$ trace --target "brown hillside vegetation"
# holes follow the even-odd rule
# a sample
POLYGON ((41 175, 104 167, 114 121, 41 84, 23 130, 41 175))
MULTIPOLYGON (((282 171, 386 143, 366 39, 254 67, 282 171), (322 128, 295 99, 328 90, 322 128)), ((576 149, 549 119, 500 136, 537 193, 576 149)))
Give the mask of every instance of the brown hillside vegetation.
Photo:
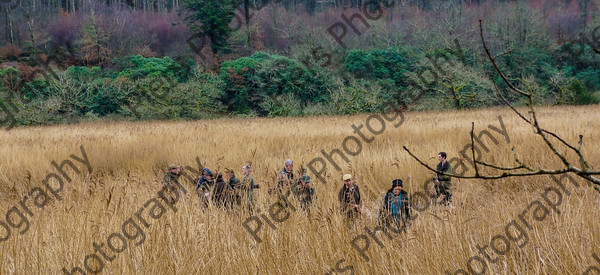
MULTIPOLYGON (((0 274, 63 274, 62 269, 84 268, 85 255, 94 253, 101 262, 90 256, 86 262, 89 269, 108 274, 321 274, 352 265, 355 274, 441 274, 467 268, 467 261, 473 256, 484 257, 476 246, 488 246, 495 235, 507 235, 505 228, 512 221, 518 221, 526 236, 505 245, 495 237, 495 246, 504 256, 486 249, 496 263, 487 262, 487 274, 571 274, 584 272, 590 265, 600 266, 591 255, 600 255, 600 194, 578 178, 579 188, 566 180, 561 181, 569 192, 562 193, 562 202, 554 210, 542 198, 545 187, 559 187, 549 176, 504 179, 495 181, 454 179, 453 207, 426 205, 424 200, 413 199, 424 211, 412 210, 417 216, 405 234, 387 236, 382 232, 368 234, 365 228, 373 229, 377 224, 377 215, 383 192, 390 188, 392 179, 402 178, 409 193, 423 191, 423 185, 432 175, 401 149, 403 144, 433 165, 438 151, 446 151, 451 160, 470 143, 471 121, 475 121, 475 134, 487 129, 497 144, 486 135, 482 139, 489 152, 480 147, 483 160, 505 166, 513 166, 513 145, 521 159, 532 166, 552 168, 560 165, 534 132, 508 109, 480 110, 420 113, 405 113, 403 124, 396 128, 387 119, 384 133, 373 135, 363 126, 362 133, 375 139, 370 143, 362 142, 362 150, 347 163, 341 157, 334 158, 343 170, 338 172, 328 161, 326 181, 314 183, 318 198, 310 217, 298 208, 288 208, 290 218, 281 222, 273 221, 268 208, 277 201, 267 191, 287 158, 294 159, 296 171, 326 150, 341 149, 344 138, 354 134, 351 126, 364 124, 369 116, 208 120, 181 122, 96 123, 11 129, 0 134, 0 192, 2 196, 0 222, 13 224, 9 237, 0 243, 0 274), (188 193, 175 205, 177 212, 167 207, 161 218, 153 219, 146 209, 140 215, 149 223, 147 228, 141 225, 135 213, 157 194, 165 170, 171 162, 198 168, 196 157, 214 172, 231 166, 239 177, 241 165, 252 162, 254 180, 262 186, 254 192, 263 228, 256 235, 262 240, 258 243, 243 225, 250 214, 202 208, 190 182, 183 181, 188 193), (363 193, 363 218, 348 229, 337 209, 337 195, 343 173, 353 173, 363 193), (65 164, 65 171, 72 181, 65 180, 60 200, 51 199, 42 209, 32 197, 23 204, 32 212, 27 214, 20 202, 35 187, 46 188, 42 182, 50 173, 58 173, 51 161, 60 162, 70 159, 82 175, 65 164), (122 226, 131 217, 141 227, 138 236, 127 240, 127 247, 120 253, 113 253, 106 243, 112 233, 122 233, 122 226), (518 218, 535 200, 540 201, 550 212, 532 209, 523 216, 531 228, 525 226, 518 218), (350 242, 364 234, 357 243, 362 248, 369 239, 369 247, 362 256, 350 242), (80 146, 84 148, 91 170, 70 155, 82 158, 80 146), (498 116, 506 127, 509 140, 487 125, 502 129, 498 116), (104 260, 93 244, 98 243, 111 261, 104 260), (16 212, 14 206, 30 223, 28 228, 16 212), (274 229, 263 218, 273 223, 274 229)), ((600 168, 599 106, 539 108, 538 114, 544 127, 576 144, 579 134, 584 135, 584 150, 592 167, 600 168)), ((123 248, 121 240, 113 235, 112 246, 123 248)), ((477 261, 471 261, 475 270, 483 269, 477 261)), ((0 227, 0 238, 7 235, 5 227, 0 227)), ((348 142, 350 150, 356 151, 355 143, 348 142)), ((373 119, 372 126, 376 130, 381 127, 373 119)), ((126 232, 136 232, 131 223, 126 232)), ((475 173, 470 166, 465 173, 475 173)), ((550 193, 551 202, 558 197, 550 193)), ((520 235, 511 229, 508 234, 520 235)), ((309 170, 312 179, 318 178, 309 170)))

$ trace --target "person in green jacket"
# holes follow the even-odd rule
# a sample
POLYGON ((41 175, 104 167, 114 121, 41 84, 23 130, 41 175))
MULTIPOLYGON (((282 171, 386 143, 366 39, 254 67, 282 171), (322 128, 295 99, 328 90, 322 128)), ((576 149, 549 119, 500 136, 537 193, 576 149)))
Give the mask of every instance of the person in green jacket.
POLYGON ((172 204, 176 201, 174 197, 179 197, 173 193, 179 192, 179 182, 178 182, 180 174, 184 169, 184 167, 176 164, 169 165, 169 170, 164 176, 162 181, 163 185, 163 189, 160 193, 160 197, 164 200, 171 204, 172 204))
POLYGON ((451 204, 451 195, 450 190, 452 186, 451 181, 451 176, 442 174, 440 172, 448 174, 453 174, 453 168, 450 162, 447 161, 447 154, 444 152, 440 152, 437 157, 439 162, 436 168, 437 172, 434 178, 434 186, 436 193, 436 199, 443 195, 444 197, 442 201, 445 204, 451 204))
POLYGON ((310 207, 315 199, 316 199, 315 190, 311 185, 311 179, 309 175, 303 175, 300 179, 300 184, 296 186, 294 192, 300 204, 301 209, 302 209, 308 213, 310 212, 310 207))
POLYGON ((248 209, 252 214, 253 208, 253 192, 256 187, 254 183, 253 177, 251 175, 251 167, 248 165, 244 165, 242 168, 243 177, 240 183, 238 188, 241 199, 241 205, 242 209, 248 209))

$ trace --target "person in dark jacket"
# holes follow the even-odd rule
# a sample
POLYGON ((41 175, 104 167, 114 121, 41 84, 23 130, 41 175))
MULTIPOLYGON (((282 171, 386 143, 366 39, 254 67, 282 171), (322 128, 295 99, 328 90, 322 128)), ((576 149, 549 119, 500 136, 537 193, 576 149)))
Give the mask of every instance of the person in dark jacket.
POLYGON ((403 184, 401 179, 396 179, 392 181, 392 188, 386 192, 383 198, 383 205, 380 214, 380 222, 384 229, 388 228, 389 226, 393 226, 398 229, 406 232, 406 225, 409 223, 411 215, 408 194, 403 188, 403 184))
POLYGON ((194 181, 196 184, 196 191, 202 203, 206 206, 208 206, 208 199, 213 186, 214 185, 213 172, 208 169, 209 168, 204 168, 202 174, 202 176, 195 179, 194 181))
POLYGON ((316 197, 314 188, 311 185, 311 179, 309 175, 303 175, 300 179, 300 185, 296 185, 294 192, 300 204, 301 209, 305 210, 305 211, 309 212, 310 205, 312 205, 313 201, 316 197))
POLYGON ((344 184, 339 191, 338 195, 338 199, 340 204, 341 211, 346 217, 348 221, 352 221, 356 219, 360 215, 361 211, 361 196, 359 187, 354 183, 352 175, 346 173, 343 177, 344 184))
POLYGON ((238 205, 240 205, 241 201, 241 193, 240 195, 241 184, 240 180, 237 178, 232 168, 226 168, 225 171, 227 179, 227 181, 232 190, 236 190, 232 194, 230 199, 238 205))
POLYGON ((445 152, 441 152, 437 155, 439 162, 436 168, 438 172, 434 178, 434 185, 436 193, 436 199, 443 195, 444 197, 441 203, 447 204, 451 204, 451 193, 450 193, 452 185, 450 176, 439 173, 440 172, 447 174, 453 174, 453 168, 451 164, 447 159, 447 155, 445 152))
POLYGON ((291 159, 287 159, 284 163, 284 168, 278 173, 277 178, 277 184, 276 189, 269 192, 275 191, 277 192, 278 200, 282 203, 287 207, 287 201, 286 197, 294 190, 298 183, 297 175, 294 174, 293 170, 294 164, 291 159))
POLYGON ((212 193, 211 197, 212 201, 215 206, 220 207, 231 208, 232 205, 231 196, 233 189, 229 185, 229 184, 224 181, 221 173, 217 174, 216 182, 212 189, 212 193))
POLYGON ((174 197, 178 197, 179 196, 173 193, 179 192, 179 183, 178 181, 180 174, 184 169, 184 167, 180 165, 173 164, 169 166, 169 171, 165 175, 162 182, 163 184, 163 191, 160 192, 161 199, 162 199, 172 204, 176 201, 174 197))

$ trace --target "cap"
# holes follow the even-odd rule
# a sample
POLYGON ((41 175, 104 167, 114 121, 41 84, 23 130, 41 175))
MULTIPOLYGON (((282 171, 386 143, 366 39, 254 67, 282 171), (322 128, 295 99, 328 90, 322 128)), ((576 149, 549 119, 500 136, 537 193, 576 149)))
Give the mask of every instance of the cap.
POLYGON ((303 175, 300 180, 303 182, 311 182, 311 179, 309 175, 303 175))
POLYGON ((234 170, 231 168, 225 168, 225 173, 234 173, 234 170))
POLYGON ((343 175, 343 179, 342 177, 343 181, 349 180, 347 179, 352 179, 352 175, 348 174, 343 175))
POLYGON ((403 187, 403 183, 401 179, 396 179, 392 181, 392 188, 394 188, 398 186, 403 187))
POLYGON ((212 170, 211 172, 208 168, 204 168, 203 171, 203 175, 208 175, 213 176, 212 170))
POLYGON ((169 164, 169 170, 172 169, 176 169, 180 168, 180 165, 175 164, 171 164, 170 166, 169 164))

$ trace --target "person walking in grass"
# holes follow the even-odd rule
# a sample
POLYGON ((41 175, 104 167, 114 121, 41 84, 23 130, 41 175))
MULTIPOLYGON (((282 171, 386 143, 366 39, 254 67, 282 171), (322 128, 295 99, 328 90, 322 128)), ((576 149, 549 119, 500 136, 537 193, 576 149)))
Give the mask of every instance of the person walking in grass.
POLYGON ((240 182, 239 178, 238 180, 234 172, 234 169, 230 168, 226 168, 225 171, 225 173, 227 180, 228 183, 231 188, 239 188, 240 182))
POLYGON ((202 203, 206 206, 208 206, 209 199, 211 190, 214 185, 213 172, 208 169, 209 168, 204 168, 202 174, 202 176, 195 179, 194 181, 196 185, 196 191, 202 203))
POLYGON ((291 159, 287 159, 284 163, 284 167, 278 174, 277 186, 276 189, 279 201, 283 203, 287 207, 287 201, 286 197, 296 186, 298 182, 293 170, 294 163, 291 159))
POLYGON ((224 181, 221 173, 218 173, 216 179, 214 186, 211 191, 212 195, 211 194, 212 203, 216 206, 221 208, 225 208, 227 209, 232 207, 231 194, 233 190, 228 183, 224 181))
POLYGON ((358 185, 354 183, 353 177, 349 174, 344 174, 342 180, 343 178, 344 185, 340 189, 338 193, 338 198, 340 205, 341 210, 344 215, 348 221, 352 221, 356 219, 361 213, 361 198, 360 189, 358 185))
POLYGON ((451 203, 451 190, 452 185, 450 176, 441 173, 452 174, 453 168, 450 162, 447 161, 447 154, 444 152, 440 152, 437 157, 439 161, 436 167, 437 172, 434 178, 434 186, 436 194, 436 200, 441 196, 443 196, 442 204, 443 203, 447 205, 451 203))
POLYGON ((227 181, 229 185, 234 192, 231 195, 230 201, 235 202, 235 204, 240 205, 241 201, 240 202, 241 196, 241 195, 239 191, 241 186, 241 182, 240 181, 236 176, 233 169, 231 168, 226 168, 225 171, 227 179, 227 181))
POLYGON ((294 192, 300 204, 300 208, 308 212, 309 212, 309 209, 316 197, 314 188, 311 185, 311 179, 309 175, 303 175, 300 179, 300 184, 296 186, 294 192))
POLYGON ((180 173, 184 170, 184 166, 173 164, 169 166, 169 170, 164 176, 162 181, 163 185, 163 189, 160 193, 161 199, 162 199, 171 204, 174 204, 176 195, 175 192, 179 192, 179 179, 180 173))
POLYGON ((242 168, 242 173, 243 177, 241 181, 238 189, 238 193, 240 197, 240 204, 242 209, 246 209, 252 213, 254 207, 253 196, 254 189, 259 187, 255 184, 253 178, 251 175, 251 167, 248 165, 244 165, 242 168))
POLYGON ((401 230, 406 232, 406 227, 410 220, 411 214, 409 204, 410 206, 408 194, 403 188, 403 183, 401 179, 396 179, 392 181, 392 188, 386 192, 383 198, 383 205, 380 211, 380 223, 385 230, 391 226, 398 229, 398 233, 401 230))

